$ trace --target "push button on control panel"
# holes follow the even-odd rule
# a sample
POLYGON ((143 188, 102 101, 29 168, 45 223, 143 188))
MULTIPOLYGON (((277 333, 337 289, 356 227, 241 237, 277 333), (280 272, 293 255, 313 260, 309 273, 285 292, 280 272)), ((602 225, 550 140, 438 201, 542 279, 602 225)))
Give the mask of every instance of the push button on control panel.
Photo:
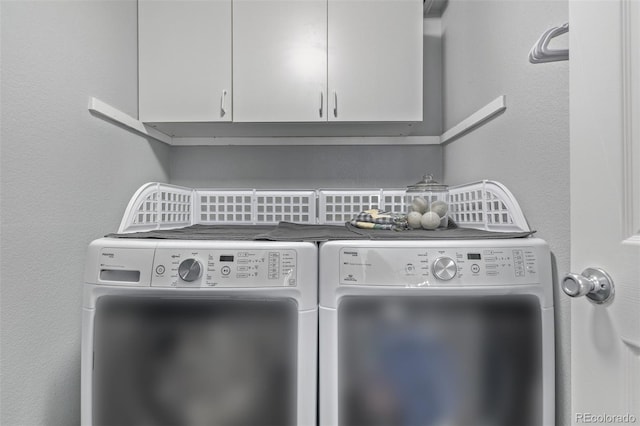
POLYGON ((524 264, 523 251, 521 250, 514 250, 513 252, 514 264, 515 276, 518 277, 524 277, 525 275, 524 264))
POLYGON ((276 252, 269 252, 268 259, 268 279, 279 279, 280 273, 280 253, 276 252))
POLYGON ((231 272, 231 268, 228 266, 223 266, 221 269, 221 274, 225 276, 228 276, 231 272))

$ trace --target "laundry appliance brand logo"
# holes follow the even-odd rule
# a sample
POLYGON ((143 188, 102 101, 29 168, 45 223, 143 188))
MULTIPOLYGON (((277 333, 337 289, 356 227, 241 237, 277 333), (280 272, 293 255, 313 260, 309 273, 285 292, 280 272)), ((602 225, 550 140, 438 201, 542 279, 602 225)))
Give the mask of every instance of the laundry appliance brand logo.
POLYGON ((112 259, 116 256, 115 255, 114 253, 102 252, 102 256, 106 257, 110 259, 112 259))

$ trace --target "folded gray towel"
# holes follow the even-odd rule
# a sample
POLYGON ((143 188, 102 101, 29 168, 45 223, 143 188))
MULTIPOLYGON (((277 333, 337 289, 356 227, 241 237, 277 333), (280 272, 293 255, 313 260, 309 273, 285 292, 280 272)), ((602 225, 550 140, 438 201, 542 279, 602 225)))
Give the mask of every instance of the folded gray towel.
POLYGON ((535 232, 495 232, 457 227, 451 220, 449 228, 435 231, 413 230, 407 230, 400 232, 390 232, 386 230, 358 228, 350 224, 344 225, 312 225, 281 222, 277 225, 195 225, 182 228, 167 230, 161 230, 124 234, 108 234, 107 237, 118 238, 162 239, 185 240, 225 240, 248 241, 298 241, 319 242, 335 240, 403 240, 476 239, 498 239, 521 238, 529 236, 535 232))

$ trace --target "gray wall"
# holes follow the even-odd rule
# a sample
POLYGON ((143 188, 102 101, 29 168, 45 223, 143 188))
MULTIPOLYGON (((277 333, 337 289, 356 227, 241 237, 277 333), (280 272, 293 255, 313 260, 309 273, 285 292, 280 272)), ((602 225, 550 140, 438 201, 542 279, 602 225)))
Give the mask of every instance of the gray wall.
POLYGON ((3 1, 1 5, 2 111, 1 147, 2 239, 1 264, 1 388, 0 425, 79 425, 81 290, 85 252, 89 240, 116 229, 129 197, 144 182, 153 180, 168 181, 168 148, 133 135, 90 115, 87 110, 88 96, 95 96, 135 116, 137 112, 136 45, 136 1, 32 1, 3 1))
POLYGON ((170 179, 174 184, 197 187, 291 188, 323 188, 356 187, 365 188, 404 187, 417 181, 426 169, 438 177, 442 177, 442 166, 441 147, 437 146, 276 146, 242 146, 222 147, 172 147, 170 179))
MULTIPOLYGON (((562 274, 569 270, 569 80, 568 62, 533 65, 528 63, 529 49, 546 28, 562 24, 568 20, 568 3, 564 1, 456 1, 450 1, 443 18, 444 72, 444 113, 445 129, 450 127, 500 95, 506 94, 508 107, 505 113, 474 132, 445 146, 444 151, 444 174, 446 183, 455 184, 486 178, 501 181, 514 193, 537 235, 549 242, 557 267, 556 273, 562 274)), ((557 332, 558 424, 570 424, 570 328, 569 301, 559 293, 556 284, 557 332)))

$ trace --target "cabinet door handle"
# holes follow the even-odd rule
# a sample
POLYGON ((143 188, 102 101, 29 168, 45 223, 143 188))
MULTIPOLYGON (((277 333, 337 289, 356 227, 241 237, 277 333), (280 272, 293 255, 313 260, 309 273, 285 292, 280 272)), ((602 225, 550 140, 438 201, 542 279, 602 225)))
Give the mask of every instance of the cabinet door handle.
POLYGON ((338 115, 338 107, 337 92, 335 91, 333 92, 334 96, 334 106, 333 111, 334 117, 337 117, 338 115))
POLYGON ((223 90, 222 92, 220 110, 220 116, 223 117, 226 115, 225 103, 225 99, 227 94, 227 90, 223 90))
POLYGON ((322 118, 323 116, 323 108, 324 104, 323 99, 323 93, 321 90, 320 95, 320 100, 319 117, 322 118))

